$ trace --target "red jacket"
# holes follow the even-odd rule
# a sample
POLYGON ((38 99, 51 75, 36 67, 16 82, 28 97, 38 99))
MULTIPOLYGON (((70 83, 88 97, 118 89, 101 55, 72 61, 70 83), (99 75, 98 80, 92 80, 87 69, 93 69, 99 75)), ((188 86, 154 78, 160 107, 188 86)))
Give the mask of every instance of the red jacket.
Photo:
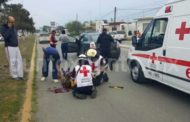
POLYGON ((57 41, 54 35, 51 34, 49 38, 49 41, 50 45, 54 47, 55 46, 56 46, 57 41))

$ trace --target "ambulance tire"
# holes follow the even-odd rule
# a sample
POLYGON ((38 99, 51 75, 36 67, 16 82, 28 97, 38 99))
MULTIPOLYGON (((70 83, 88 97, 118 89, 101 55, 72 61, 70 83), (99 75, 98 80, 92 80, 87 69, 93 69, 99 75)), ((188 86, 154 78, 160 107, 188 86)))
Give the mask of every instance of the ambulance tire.
POLYGON ((131 73, 131 77, 134 82, 139 83, 145 83, 146 79, 144 76, 143 70, 142 69, 140 65, 138 65, 140 64, 136 62, 132 62, 131 65, 131 71, 130 69, 131 73))

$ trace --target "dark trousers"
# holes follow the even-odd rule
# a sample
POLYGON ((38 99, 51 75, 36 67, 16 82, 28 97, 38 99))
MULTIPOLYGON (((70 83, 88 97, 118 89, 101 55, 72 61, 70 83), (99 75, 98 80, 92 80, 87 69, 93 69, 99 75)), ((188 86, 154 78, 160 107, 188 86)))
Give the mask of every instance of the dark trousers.
POLYGON ((107 74, 102 72, 100 75, 96 76, 96 78, 93 78, 93 82, 94 86, 98 86, 102 84, 102 82, 110 80, 109 79, 107 75, 107 74))
POLYGON ((73 96, 76 96, 76 93, 86 95, 91 95, 93 91, 93 86, 88 86, 84 87, 75 87, 73 90, 73 96))
POLYGON ((52 76, 53 79, 58 79, 58 75, 56 74, 58 74, 57 67, 56 66, 59 60, 58 58, 55 58, 51 60, 50 58, 44 58, 43 61, 42 73, 43 77, 48 77, 49 67, 49 62, 52 61, 52 69, 53 67, 52 76))
POLYGON ((56 48, 56 44, 50 44, 50 46, 56 48))
POLYGON ((104 57, 111 70, 113 70, 113 60, 109 57, 111 57, 110 49, 105 49, 107 50, 100 50, 100 54, 104 57))
POLYGON ((68 43, 65 43, 61 44, 62 53, 63 59, 66 59, 67 61, 68 53, 68 43))
POLYGON ((78 44, 77 52, 77 56, 79 56, 81 53, 81 46, 82 45, 78 44))

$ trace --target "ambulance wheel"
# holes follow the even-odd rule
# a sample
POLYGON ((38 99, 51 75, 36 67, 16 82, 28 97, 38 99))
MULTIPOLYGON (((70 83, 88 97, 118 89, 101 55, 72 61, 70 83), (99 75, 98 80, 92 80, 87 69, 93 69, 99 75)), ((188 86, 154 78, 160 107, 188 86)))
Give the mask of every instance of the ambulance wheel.
POLYGON ((139 83, 144 83, 146 79, 145 80, 144 74, 141 67, 137 62, 133 62, 131 65, 131 77, 134 82, 139 83))

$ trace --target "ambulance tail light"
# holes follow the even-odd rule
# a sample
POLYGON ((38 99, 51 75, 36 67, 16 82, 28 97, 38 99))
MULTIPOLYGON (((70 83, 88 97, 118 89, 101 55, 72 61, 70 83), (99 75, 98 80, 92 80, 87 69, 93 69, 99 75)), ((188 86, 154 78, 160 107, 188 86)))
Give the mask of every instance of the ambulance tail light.
POLYGON ((167 6, 165 9, 165 13, 171 13, 172 11, 172 6, 167 6))

